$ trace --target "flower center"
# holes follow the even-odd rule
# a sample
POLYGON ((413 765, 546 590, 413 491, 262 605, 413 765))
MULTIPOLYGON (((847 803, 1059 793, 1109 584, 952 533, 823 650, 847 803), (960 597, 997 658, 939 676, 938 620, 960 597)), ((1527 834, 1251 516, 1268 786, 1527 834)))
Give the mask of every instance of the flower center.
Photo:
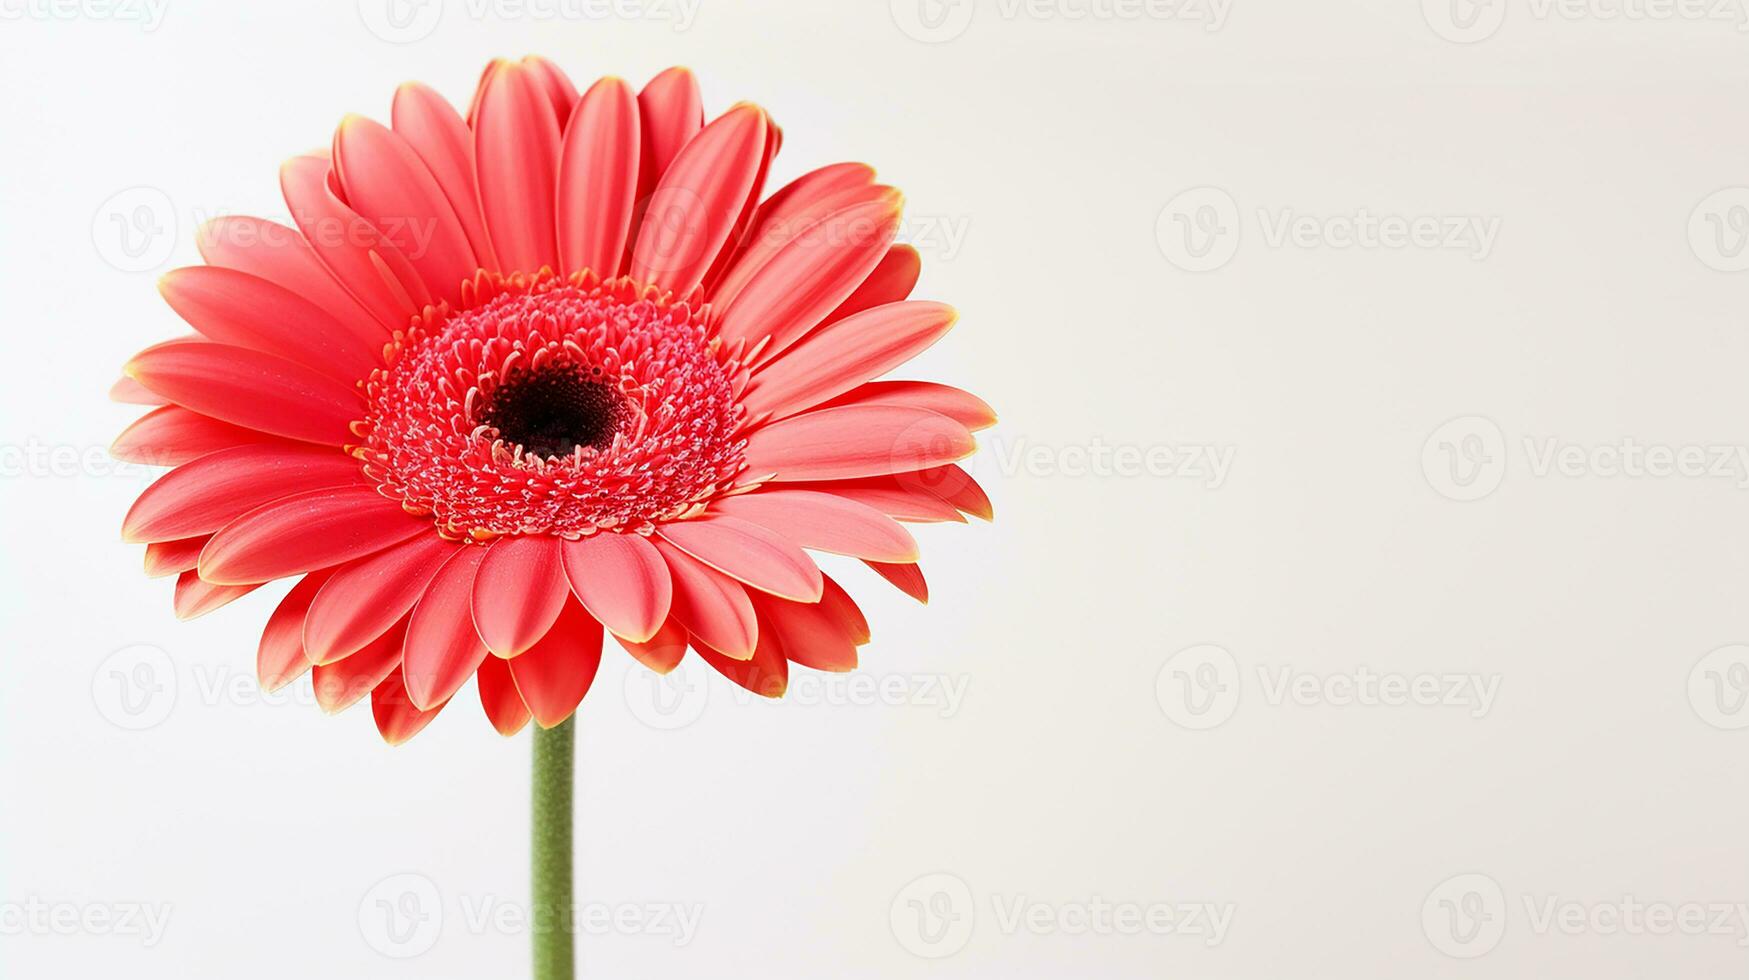
POLYGON ((597 450, 607 449, 624 413, 622 397, 608 384, 591 378, 588 373, 572 368, 531 372, 517 371, 494 391, 489 407, 482 413, 482 422, 495 428, 505 442, 520 445, 529 453, 550 458, 570 455, 583 445, 597 450))
POLYGON ((745 385, 745 367, 708 334, 704 311, 626 279, 603 283, 587 272, 564 278, 548 274, 505 279, 482 274, 468 284, 462 310, 429 309, 395 340, 387 364, 366 382, 367 416, 357 427, 364 442, 354 450, 379 488, 411 511, 431 514, 442 534, 480 540, 515 534, 549 533, 574 538, 604 531, 648 533, 659 523, 691 516, 726 488, 743 467, 745 439, 736 434, 744 413, 735 395, 745 385))

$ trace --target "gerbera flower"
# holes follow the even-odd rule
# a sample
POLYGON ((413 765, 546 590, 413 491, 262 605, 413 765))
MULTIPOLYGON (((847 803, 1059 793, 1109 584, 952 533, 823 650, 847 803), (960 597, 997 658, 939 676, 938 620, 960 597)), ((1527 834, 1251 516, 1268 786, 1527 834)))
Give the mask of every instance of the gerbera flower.
POLYGON ((558 726, 575 711, 597 670, 605 631, 650 670, 671 671, 689 648, 732 681, 767 697, 783 693, 789 664, 848 671, 870 633, 858 607, 806 549, 854 557, 918 600, 927 598, 914 540, 899 522, 990 517, 988 498, 955 462, 974 451, 972 432, 994 421, 987 405, 959 389, 918 381, 875 381, 943 336, 955 315, 941 303, 907 300, 920 269, 916 251, 894 243, 902 199, 861 163, 827 165, 759 199, 782 133, 761 108, 740 103, 706 124, 694 76, 672 68, 637 93, 610 77, 580 94, 552 63, 531 58, 488 65, 465 117, 422 84, 397 90, 389 127, 357 116, 341 122, 329 152, 290 159, 279 176, 296 228, 248 217, 218 218, 201 232, 202 265, 168 273, 160 291, 197 333, 148 348, 129 362, 115 397, 157 406, 117 439, 117 458, 175 467, 141 495, 123 523, 126 540, 145 543, 148 573, 176 576, 176 613, 197 617, 276 579, 302 576, 268 619, 258 652, 260 682, 276 690, 312 668, 319 704, 337 711, 369 695, 380 732, 392 743, 415 735, 471 677, 497 730, 558 726))

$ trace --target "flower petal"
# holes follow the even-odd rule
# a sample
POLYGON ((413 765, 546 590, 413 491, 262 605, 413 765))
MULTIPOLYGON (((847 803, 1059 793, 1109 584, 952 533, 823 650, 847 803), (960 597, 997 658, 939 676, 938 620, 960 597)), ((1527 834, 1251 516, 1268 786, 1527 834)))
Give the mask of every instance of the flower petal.
POLYGON ((921 258, 916 249, 909 244, 897 244, 892 246, 870 274, 840 305, 824 318, 821 325, 828 325, 849 316, 874 307, 905 300, 915 286, 921 271, 921 258))
POLYGON ((128 374, 147 387, 182 407, 234 424, 301 441, 337 446, 353 441, 350 424, 365 414, 359 392, 311 369, 279 357, 239 347, 195 341, 179 341, 156 346, 140 353, 125 367, 128 374))
POLYGON ((560 157, 557 191, 557 236, 562 271, 592 270, 604 279, 616 277, 629 239, 639 172, 640 130, 637 99, 622 79, 604 78, 591 87, 578 103, 566 129, 560 157))
POLYGON ((122 534, 125 541, 167 541, 215 532, 247 512, 278 499, 315 489, 367 485, 358 461, 336 450, 295 444, 241 446, 215 452, 173 469, 144 490, 124 518, 122 534))
POLYGON ((669 566, 674 588, 672 616, 693 635, 733 659, 746 659, 752 657, 758 638, 757 620, 750 599, 741 584, 705 565, 666 541, 659 539, 652 542, 669 566))
POLYGON ((578 91, 565 72, 549 59, 536 55, 530 55, 523 58, 520 63, 540 84, 540 88, 552 106, 556 122, 562 126, 571 117, 578 98, 578 91))
POLYGON ((728 343, 744 339, 750 346, 765 340, 762 357, 768 360, 804 335, 847 298, 864 281, 885 255, 898 228, 902 199, 896 194, 838 210, 786 244, 765 263, 724 311, 718 334, 728 343))
POLYGON ((244 347, 293 361, 349 386, 365 379, 382 363, 380 342, 374 347, 315 304, 282 287, 247 273, 215 266, 197 266, 174 269, 159 280, 159 291, 166 301, 188 324, 216 343, 244 347))
POLYGON ((474 256, 482 268, 498 271, 499 263, 487 232, 480 202, 474 159, 473 136, 466 123, 451 105, 426 85, 409 82, 397 89, 392 108, 391 126, 415 151, 440 187, 463 229, 474 256))
MULTIPOLYGON (((225 216, 204 223, 197 235, 197 246, 204 260, 211 266, 235 270, 264 279, 314 303, 364 341, 381 345, 389 340, 383 324, 330 273, 297 229, 263 219, 245 216, 225 216)), ((390 326, 404 325, 401 320, 390 326)))
POLYGON ((266 623, 258 646, 257 659, 258 680, 263 689, 270 693, 282 689, 313 666, 304 653, 302 638, 304 621, 312 598, 329 576, 327 569, 304 576, 284 597, 266 623))
POLYGON ((554 225, 555 197, 560 130, 542 80, 523 65, 505 63, 486 79, 474 128, 474 149, 484 215, 494 248, 505 271, 535 272, 544 267, 559 267, 554 225))
POLYGON ((617 635, 635 641, 652 640, 668 616, 672 598, 672 585, 668 567, 653 545, 641 535, 602 532, 576 541, 566 542, 563 548, 563 565, 575 595, 592 616, 617 635))
POLYGON ((820 570, 795 542, 763 526, 731 516, 708 516, 665 524, 657 529, 662 538, 713 568, 745 584, 780 597, 806 602, 818 601, 823 586, 820 570))
POLYGON ((405 644, 402 671, 409 697, 415 706, 425 709, 436 708, 455 694, 489 654, 472 621, 470 597, 476 572, 485 552, 481 547, 465 547, 457 551, 434 576, 412 613, 405 644))
POLYGON ((245 445, 277 445, 283 447, 297 445, 257 431, 217 420, 178 406, 165 405, 148 412, 121 433, 109 449, 110 455, 125 462, 156 466, 178 466, 213 452, 245 445))
POLYGON ((173 602, 174 614, 180 620, 191 620, 207 614, 259 588, 262 583, 243 585, 223 585, 205 581, 192 570, 181 574, 176 583, 173 602))
POLYGON ((155 578, 179 574, 197 567, 199 553, 211 535, 199 535, 173 540, 148 543, 144 558, 145 571, 148 577, 155 578))
POLYGON ((151 391, 132 378, 124 376, 116 380, 111 386, 108 393, 110 400, 120 403, 153 406, 164 406, 167 401, 164 397, 151 391))
POLYGON ((383 326, 392 331, 403 329, 413 315, 432 300, 424 283, 407 258, 373 224, 339 200, 330 185, 331 166, 324 157, 300 156, 283 163, 280 173, 281 190, 299 230, 323 267, 383 326))
POLYGON ((875 572, 906 594, 924 604, 928 603, 928 587, 920 566, 914 563, 904 564, 872 562, 864 562, 875 572))
POLYGON ((693 646, 707 663, 732 682, 757 695, 769 698, 780 698, 787 690, 788 664, 774 630, 769 628, 761 628, 756 648, 748 658, 731 657, 700 642, 701 637, 693 636, 693 646))
POLYGON ((263 582, 337 564, 374 553, 419 534, 432 532, 429 522, 406 513, 370 486, 314 490, 277 500, 249 512, 217 531, 202 553, 199 565, 200 576, 214 583, 238 585, 263 582))
POLYGON ((487 657, 480 665, 476 674, 478 692, 487 717, 499 734, 507 737, 515 734, 525 727, 531 715, 529 708, 524 702, 511 675, 509 662, 496 657, 487 657))
POLYGON ((419 535, 399 545, 340 567, 315 598, 305 624, 304 645, 309 657, 319 665, 348 657, 382 634, 412 609, 440 567, 463 545, 432 535, 419 535))
POLYGON ((895 477, 901 485, 934 495, 958 509, 987 521, 993 519, 993 508, 986 493, 973 477, 957 464, 949 464, 901 474, 895 477))
POLYGON ((570 590, 561 558, 562 539, 546 535, 525 535, 499 539, 488 546, 474 581, 471 601, 474 622, 483 641, 494 654, 507 658, 519 655, 534 645, 552 626, 569 597, 570 590))
POLYGON ((397 673, 401 663, 407 620, 404 616, 387 631, 350 656, 335 662, 315 665, 313 669, 313 687, 317 702, 323 711, 331 714, 340 712, 361 700, 392 675, 397 673))
POLYGON ((824 403, 822 407, 835 407, 847 405, 892 405, 932 411, 958 421, 969 430, 976 432, 995 424, 997 417, 989 405, 975 395, 946 385, 917 381, 894 380, 868 382, 824 403))
POLYGON ((673 67, 658 74, 639 92, 638 99, 641 125, 640 172, 637 196, 640 201, 647 198, 685 145, 697 135, 704 125, 702 98, 695 76, 685 67, 673 67))
POLYGON ((842 208, 897 193, 891 188, 875 186, 873 169, 861 163, 840 163, 811 171, 781 188, 760 206, 753 218, 746 246, 712 291, 712 302, 726 308, 760 269, 787 244, 817 226, 820 221, 842 208))
POLYGON ((940 303, 911 301, 878 306, 816 330, 780 356, 756 370, 742 400, 750 416, 779 419, 818 405, 901 365, 934 344, 950 330, 957 318, 953 308, 940 303))
POLYGON ((907 530, 881 512, 862 503, 829 493, 811 490, 778 488, 731 496, 712 503, 708 512, 744 520, 760 526, 802 547, 847 556, 894 563, 915 562, 918 557, 918 544, 907 530))
POLYGON ((603 635, 601 625, 576 603, 568 603, 547 635, 522 655, 506 663, 518 690, 540 728, 551 728, 570 717, 591 686, 600 662, 603 635))
POLYGON ((348 115, 334 135, 332 151, 335 170, 349 203, 405 255, 435 296, 456 305, 461 299, 460 284, 475 273, 478 263, 463 226, 444 191, 412 146, 394 131, 362 116, 348 115))
POLYGON ((390 746, 402 744, 417 734, 432 721, 445 705, 439 704, 429 709, 421 709, 412 703, 400 671, 392 671, 372 692, 372 714, 381 735, 390 746))
POLYGON ((888 475, 847 480, 791 483, 783 487, 823 492, 866 505, 895 520, 914 522, 948 522, 965 523, 965 519, 956 507, 931 492, 903 483, 899 477, 888 475))
POLYGON ((975 441, 965 427, 947 417, 925 410, 882 405, 821 409, 774 422, 750 433, 745 451, 748 474, 775 473, 779 482, 846 479, 912 471, 964 458, 976 451, 975 441))
POLYGON ((616 639, 625 650, 646 667, 659 674, 668 674, 683 660, 689 641, 687 630, 672 618, 664 622, 655 635, 645 642, 638 642, 616 635, 616 639))
POLYGON ((857 666, 857 644, 841 620, 820 603, 798 603, 766 597, 755 597, 754 601, 762 619, 762 627, 775 633, 786 659, 813 669, 835 672, 849 671, 857 666))
POLYGON ((699 284, 728 239, 750 193, 763 161, 766 135, 766 116, 756 106, 741 105, 720 116, 685 144, 654 190, 634 243, 630 275, 638 281, 683 294, 699 284))

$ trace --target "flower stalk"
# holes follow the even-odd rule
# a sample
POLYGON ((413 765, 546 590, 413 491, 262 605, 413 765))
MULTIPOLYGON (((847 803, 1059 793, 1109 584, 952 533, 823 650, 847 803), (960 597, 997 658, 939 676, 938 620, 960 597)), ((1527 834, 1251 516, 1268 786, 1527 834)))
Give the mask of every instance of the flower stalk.
POLYGON ((570 718, 550 730, 534 726, 532 792, 532 899, 533 975, 536 980, 575 980, 573 868, 573 809, 575 720, 570 718))

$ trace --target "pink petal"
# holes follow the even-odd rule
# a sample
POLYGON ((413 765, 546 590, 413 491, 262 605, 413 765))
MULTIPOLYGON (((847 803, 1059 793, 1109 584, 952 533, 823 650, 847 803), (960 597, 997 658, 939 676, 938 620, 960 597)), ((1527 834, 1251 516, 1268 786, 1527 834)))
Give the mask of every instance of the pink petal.
POLYGON ((258 648, 257 659, 258 680, 264 690, 271 692, 279 690, 310 669, 311 664, 304 654, 302 640, 303 626, 310 602, 330 573, 325 570, 306 575, 283 599, 265 624, 258 648))
POLYGON ((921 271, 921 259, 916 249, 908 244, 892 245, 876 267, 856 290, 821 322, 825 326, 864 310, 906 299, 914 288, 921 271))
POLYGON ((475 156, 484 215, 497 254, 505 270, 532 273, 544 267, 559 267, 554 225, 555 197, 560 130, 542 81, 523 65, 505 64, 486 80, 475 126, 475 156))
POLYGON ((462 227, 474 255, 482 268, 498 272, 499 263, 487 232, 480 202, 473 152, 473 136, 466 123, 451 105, 429 87, 419 83, 406 83, 397 90, 392 107, 392 127, 416 152, 440 187, 462 227))
POLYGON ((664 525, 657 530, 662 538, 713 568, 745 584, 777 596, 805 602, 818 601, 823 586, 820 570, 796 543, 760 525, 731 516, 708 516, 664 525))
POLYGON ((435 295, 455 305, 461 300, 460 284, 473 275, 479 266, 463 226, 444 191, 413 147, 389 128, 359 115, 348 115, 334 134, 332 154, 336 173, 351 205, 403 253, 435 295))
POLYGON ((604 78, 591 87, 578 103, 566 131, 560 159, 557 195, 557 235, 562 271, 593 270, 604 279, 617 276, 630 234, 630 225, 636 200, 639 169, 640 129, 637 100, 627 85, 618 78, 604 78))
POLYGON ((157 466, 177 466, 217 451, 247 445, 276 445, 284 447, 297 445, 260 432, 207 417, 179 406, 166 405, 147 413, 124 430, 110 447, 110 455, 125 462, 157 466))
POLYGON ((357 390, 294 362, 245 348, 193 341, 165 343, 140 353, 125 367, 128 374, 145 386, 183 407, 221 420, 274 435, 336 447, 353 441, 350 424, 364 415, 363 400, 357 390))
POLYGON ((748 658, 731 657, 701 642, 698 636, 693 636, 693 646, 707 663, 732 682, 757 695, 769 698, 780 698, 787 690, 788 664, 774 630, 761 628, 756 648, 748 658))
MULTIPOLYGON (((197 236, 197 246, 204 260, 211 266, 231 269, 264 279, 317 305, 363 340, 381 345, 389 339, 383 324, 328 271, 298 230, 263 219, 244 216, 228 216, 214 219, 203 225, 197 236)), ((389 326, 404 326, 403 319, 389 326)))
POLYGON ((391 331, 405 329, 411 317, 432 300, 428 290, 411 263, 376 227, 337 198, 329 184, 331 169, 326 158, 302 155, 287 161, 280 169, 281 189, 296 224, 322 266, 382 325, 391 331))
POLYGON ((788 660, 813 669, 836 672, 852 671, 857 664, 857 645, 843 623, 832 611, 817 603, 798 603, 763 597, 754 599, 764 626, 776 634, 781 649, 788 660))
POLYGON ((402 673, 411 703, 423 709, 434 709, 455 694, 489 654, 472 621, 470 600, 474 579, 485 549, 466 546, 455 553, 437 573, 412 612, 404 649, 402 673))
POLYGON ((372 692, 372 714, 381 735, 390 746, 402 744, 417 734, 436 717, 444 705, 439 704, 429 709, 419 709, 411 700, 400 671, 393 671, 372 692))
POLYGON ((821 168, 804 175, 780 189, 761 205, 753 218, 747 245, 712 291, 712 302, 726 308, 764 265, 786 245, 807 233, 829 215, 850 205, 886 198, 897 193, 892 188, 875 186, 873 169, 858 163, 842 163, 821 168))
POLYGON ((964 458, 976 450, 974 438, 961 424, 933 412, 882 405, 819 409, 766 425, 750 433, 745 452, 747 472, 754 474, 776 473, 775 480, 782 482, 845 479, 912 471, 964 458))
POLYGON ((333 663, 316 664, 313 669, 313 686, 317 702, 323 711, 333 714, 352 706, 398 671, 401 663, 407 620, 404 616, 386 632, 352 655, 333 663))
POLYGON ((174 269, 159 280, 159 292, 178 314, 205 337, 220 344, 244 347, 293 361, 349 386, 365 379, 382 363, 381 337, 374 346, 318 306, 280 286, 244 272, 213 266, 197 266, 174 269))
POLYGON ((822 407, 835 407, 847 405, 891 405, 933 411, 959 422, 971 431, 979 431, 996 423, 996 415, 988 404, 974 395, 954 387, 928 382, 896 380, 868 382, 824 403, 822 407))
POLYGON ((728 656, 738 660, 752 657, 758 638, 758 628, 754 610, 745 589, 736 581, 715 571, 664 540, 657 539, 653 543, 669 566, 674 588, 672 616, 692 634, 728 656))
POLYGON ((116 380, 111 386, 108 393, 110 400, 120 403, 153 406, 161 406, 166 404, 166 398, 151 391, 132 378, 125 376, 116 380))
POLYGON ((687 630, 671 617, 660 628, 652 638, 644 642, 631 641, 622 636, 615 636, 621 646, 643 665, 659 674, 666 674, 673 670, 683 659, 689 640, 687 630))
POLYGON ((732 226, 730 235, 712 263, 703 280, 707 293, 751 241, 750 228, 773 160, 781 143, 781 131, 766 113, 765 117, 766 131, 762 157, 752 185, 732 226))
POLYGON ((820 608, 834 617, 857 646, 868 643, 871 638, 869 624, 857 604, 835 580, 827 576, 820 608))
POLYGON ((358 461, 336 450, 290 444, 236 447, 212 453, 173 469, 142 492, 124 519, 122 534, 125 541, 164 541, 213 533, 240 516, 267 503, 310 490, 367 485, 358 461))
POLYGON ((412 609, 438 570, 463 545, 442 539, 434 534, 417 536, 399 545, 341 567, 317 594, 305 624, 304 644, 309 657, 319 665, 348 657, 379 636, 412 609))
POLYGON ((535 55, 523 57, 521 64, 539 84, 541 90, 547 97, 553 108, 555 120, 561 126, 572 117, 574 107, 578 99, 578 91, 565 72, 549 59, 535 55))
POLYGON ((766 121, 764 113, 752 105, 739 106, 715 120, 684 146, 657 185, 635 239, 630 274, 639 281, 683 294, 699 284, 729 237, 747 199, 764 159, 766 121))
POLYGON ((783 485, 788 488, 819 491, 864 504, 896 520, 915 522, 966 522, 957 508, 931 492, 905 484, 900 477, 890 475, 835 481, 803 482, 783 485))
POLYGON ((569 586, 561 560, 561 539, 547 535, 528 535, 500 539, 490 544, 473 583, 472 606, 474 621, 486 646, 499 657, 515 657, 532 647, 554 623, 569 596, 569 586))
POLYGON ((599 665, 603 638, 601 625, 574 602, 566 606, 553 627, 542 640, 520 656, 507 662, 516 686, 540 728, 551 728, 570 717, 591 686, 599 665))
POLYGON ((786 244, 754 274, 746 286, 724 310, 719 332, 725 342, 744 340, 750 345, 766 340, 763 357, 768 360, 797 340, 839 305, 864 281, 884 256, 897 231, 902 201, 896 195, 846 207, 826 217, 810 230, 786 244))
POLYGON ((646 85, 638 97, 641 126, 640 173, 637 197, 641 200, 647 199, 683 147, 698 134, 704 124, 702 99, 696 79, 688 69, 675 66, 659 74, 646 85))
POLYGON ((928 600, 928 588, 920 567, 916 564, 897 564, 873 562, 864 562, 873 570, 904 593, 921 602, 927 604, 928 600))
POLYGON ((181 573, 176 583, 173 603, 174 613, 178 619, 186 621, 203 616, 259 588, 262 583, 246 585, 224 585, 212 583, 199 578, 195 570, 181 573))
POLYGON ((199 553, 211 535, 199 535, 173 540, 148 543, 144 558, 144 568, 148 577, 155 578, 179 574, 197 568, 199 553))
POLYGON ((710 504, 710 513, 738 518, 760 526, 801 547, 872 560, 901 563, 917 561, 919 548, 909 532, 884 514, 864 504, 829 493, 798 489, 764 489, 755 492, 728 497, 710 504))
POLYGON ((341 563, 374 553, 418 534, 431 534, 430 521, 409 515, 370 487, 348 487, 310 491, 275 501, 243 515, 216 533, 201 554, 199 569, 202 578, 221 585, 259 583, 341 563))
POLYGON ((829 400, 901 365, 932 345, 949 331, 957 318, 954 309, 940 303, 913 301, 882 305, 816 330, 783 354, 755 371, 742 400, 750 415, 775 419, 786 417, 829 400))
POLYGON ((993 520, 993 508, 985 491, 964 469, 956 464, 935 467, 897 475, 898 482, 908 487, 930 493, 966 512, 985 520, 993 520))
POLYGON ((653 638, 668 616, 672 598, 672 584, 667 565, 650 541, 639 535, 602 532, 577 541, 565 542, 562 561, 574 593, 590 614, 618 636, 644 642, 653 638))
POLYGON ((480 665, 476 674, 478 691, 487 717, 499 734, 507 737, 515 734, 525 727, 531 715, 514 682, 508 662, 496 657, 487 657, 480 665))

